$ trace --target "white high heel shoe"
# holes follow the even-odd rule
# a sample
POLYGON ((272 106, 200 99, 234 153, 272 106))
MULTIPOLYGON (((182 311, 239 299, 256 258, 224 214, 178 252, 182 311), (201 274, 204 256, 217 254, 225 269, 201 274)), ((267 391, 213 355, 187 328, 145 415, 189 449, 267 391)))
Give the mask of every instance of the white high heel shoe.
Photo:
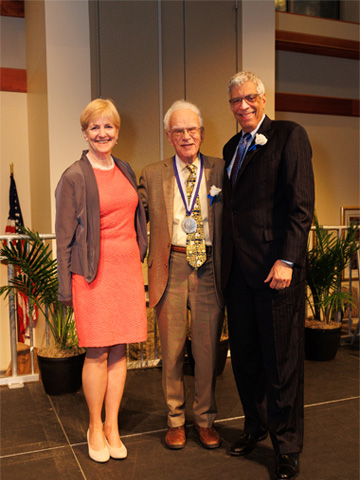
POLYGON ((122 442, 122 446, 117 448, 113 447, 112 448, 105 437, 107 448, 112 459, 125 459, 127 456, 127 450, 124 444, 122 442))
POLYGON ((106 445, 103 449, 98 451, 91 448, 89 440, 89 431, 88 429, 87 433, 88 453, 90 458, 95 461, 100 463, 104 463, 108 461, 109 461, 110 457, 109 449, 108 448, 108 444, 106 440, 106 445))

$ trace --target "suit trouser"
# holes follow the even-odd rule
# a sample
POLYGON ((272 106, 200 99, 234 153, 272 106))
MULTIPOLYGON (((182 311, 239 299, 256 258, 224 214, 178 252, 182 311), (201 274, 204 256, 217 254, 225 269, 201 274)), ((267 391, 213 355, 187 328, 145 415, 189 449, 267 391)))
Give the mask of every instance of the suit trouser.
POLYGON ((155 308, 158 322, 162 352, 162 381, 164 394, 168 409, 168 423, 169 427, 185 425, 185 394, 183 370, 185 345, 187 330, 187 318, 188 308, 191 312, 191 332, 192 352, 195 363, 195 387, 193 408, 194 420, 199 426, 208 427, 212 425, 217 413, 215 398, 216 366, 218 347, 223 318, 223 311, 217 304, 211 254, 204 263, 197 271, 188 265, 185 253, 171 252, 169 267, 169 277, 166 290, 162 298, 155 308))
POLYGON ((269 430, 276 454, 301 453, 303 440, 304 407, 303 403, 304 387, 304 329, 305 307, 305 286, 303 281, 284 290, 273 290, 268 285, 255 290, 248 285, 237 260, 235 260, 226 294, 228 313, 231 356, 234 374, 245 415, 245 432, 257 435, 269 430))

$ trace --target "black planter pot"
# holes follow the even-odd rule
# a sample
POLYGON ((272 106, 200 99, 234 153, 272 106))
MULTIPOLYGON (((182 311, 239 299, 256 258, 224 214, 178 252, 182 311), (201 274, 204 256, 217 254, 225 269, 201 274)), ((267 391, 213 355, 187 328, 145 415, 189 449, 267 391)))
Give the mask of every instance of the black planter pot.
POLYGON ((73 393, 80 389, 82 384, 82 370, 85 357, 85 353, 82 354, 63 358, 51 358, 38 355, 38 363, 41 376, 45 391, 49 395, 58 395, 70 393, 73 393))
POLYGON ((339 344, 341 333, 341 325, 337 328, 331 329, 320 329, 305 327, 305 356, 307 360, 322 361, 326 361, 334 359, 336 355, 339 344))
MULTIPOLYGON (((217 366, 217 376, 221 375, 224 370, 226 362, 228 350, 228 339, 220 340, 219 344, 219 348, 217 366)), ((189 369, 185 369, 185 373, 189 373, 190 375, 194 375, 194 368, 195 364, 191 349, 191 339, 187 337, 186 342, 186 351, 189 365, 189 369)))

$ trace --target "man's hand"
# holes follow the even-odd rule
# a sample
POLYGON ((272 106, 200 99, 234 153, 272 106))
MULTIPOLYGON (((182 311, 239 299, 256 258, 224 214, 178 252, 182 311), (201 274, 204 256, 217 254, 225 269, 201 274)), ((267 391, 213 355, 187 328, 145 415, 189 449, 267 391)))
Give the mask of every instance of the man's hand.
POLYGON ((270 282, 270 288, 278 290, 283 289, 289 287, 292 277, 293 270, 291 266, 281 260, 277 260, 271 269, 269 274, 265 280, 264 283, 270 282))

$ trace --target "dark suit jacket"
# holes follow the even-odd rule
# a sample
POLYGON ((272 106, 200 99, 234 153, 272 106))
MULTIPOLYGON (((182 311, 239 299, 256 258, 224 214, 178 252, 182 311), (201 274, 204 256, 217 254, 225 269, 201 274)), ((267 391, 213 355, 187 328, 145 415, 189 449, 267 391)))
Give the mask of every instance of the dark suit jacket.
MULTIPOLYGON (((89 284, 96 276, 99 262, 100 250, 100 210, 98 190, 95 175, 92 167, 86 156, 87 151, 83 151, 81 158, 64 171, 55 191, 56 203, 56 222, 55 227, 56 233, 59 288, 58 296, 59 300, 67 304, 71 304, 72 298, 72 273, 81 274, 89 284)), ((141 260, 145 258, 147 247, 147 239, 146 218, 142 203, 139 198, 134 225, 136 230, 141 260)), ((120 159, 114 158, 115 163, 137 192, 136 177, 128 163, 120 159)))
MULTIPOLYGON (((294 262, 293 282, 297 280, 300 275, 303 279, 303 267, 305 258, 308 233, 312 222, 314 205, 314 183, 311 159, 312 153, 307 134, 300 125, 289 121, 272 121, 266 116, 258 132, 267 138, 267 144, 252 149, 256 142, 251 143, 240 170, 233 191, 227 173, 224 176, 223 250, 222 263, 222 287, 227 288, 233 256, 235 252, 250 286, 256 288, 264 286, 264 281, 275 261, 281 259, 294 262)), ((239 141, 241 132, 230 139, 223 149, 225 168, 229 166, 239 141)))
MULTIPOLYGON (((169 270, 169 263, 173 225, 173 208, 175 181, 175 176, 173 168, 173 157, 145 167, 140 176, 139 194, 144 206, 150 225, 150 244, 148 262, 150 307, 155 307, 163 295, 167 286, 169 270)), ((211 206, 208 198, 208 207, 209 229, 213 250, 214 284, 219 306, 223 306, 223 300, 221 288, 221 273, 220 268, 221 248, 222 210, 223 204, 221 191, 211 206)), ((224 163, 222 159, 203 155, 204 165, 204 173, 208 192, 212 185, 221 188, 223 181, 224 163)))

